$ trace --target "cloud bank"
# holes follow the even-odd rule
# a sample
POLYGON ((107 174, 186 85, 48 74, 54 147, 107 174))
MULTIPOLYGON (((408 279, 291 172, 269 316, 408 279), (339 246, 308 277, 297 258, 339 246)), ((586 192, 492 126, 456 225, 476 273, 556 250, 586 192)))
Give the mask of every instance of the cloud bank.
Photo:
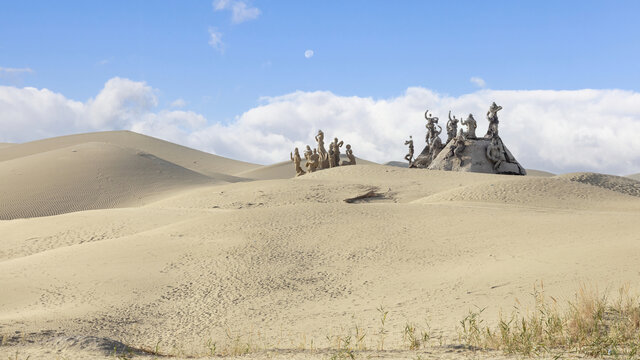
POLYGON ((23 142, 49 137, 81 132, 124 129, 138 132, 227 157, 263 164, 284 161, 294 146, 313 145, 313 136, 321 128, 329 138, 338 137, 351 144, 357 156, 379 162, 402 159, 406 151, 403 141, 412 134, 419 152, 424 144, 424 111, 428 109, 446 123, 448 110, 460 118, 473 112, 478 122, 478 134, 484 134, 487 126, 485 113, 492 100, 505 108, 500 113, 500 133, 505 143, 523 166, 555 172, 588 171, 621 174, 640 172, 640 93, 620 90, 577 90, 567 91, 545 90, 528 91, 506 90, 483 90, 459 96, 447 96, 425 88, 412 87, 396 97, 381 99, 352 96, 340 96, 328 91, 298 92, 260 99, 261 104, 239 115, 229 124, 214 122, 193 111, 158 108, 157 91, 145 83, 113 77, 95 97, 85 102, 76 101, 47 89, 23 88, 0 85, 0 142, 23 142))

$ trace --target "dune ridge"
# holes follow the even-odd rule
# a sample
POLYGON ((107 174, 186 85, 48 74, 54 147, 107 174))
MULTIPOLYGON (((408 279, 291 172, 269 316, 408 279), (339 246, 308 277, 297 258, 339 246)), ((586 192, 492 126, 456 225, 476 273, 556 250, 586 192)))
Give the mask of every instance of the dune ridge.
POLYGON ((185 168, 208 176, 221 174, 234 175, 240 172, 260 167, 260 165, 234 160, 211 154, 130 131, 107 131, 63 136, 29 142, 6 147, 0 151, 0 162, 89 142, 100 142, 140 150, 181 166, 185 168))

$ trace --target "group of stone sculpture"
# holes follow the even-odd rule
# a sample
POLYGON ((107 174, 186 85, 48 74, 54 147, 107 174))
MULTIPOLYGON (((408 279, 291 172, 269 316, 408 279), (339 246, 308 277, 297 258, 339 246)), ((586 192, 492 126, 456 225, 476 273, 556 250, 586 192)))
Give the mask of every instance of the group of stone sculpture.
POLYGON ((481 165, 487 160, 491 161, 493 172, 526 175, 525 170, 520 166, 503 144, 498 134, 498 112, 503 108, 494 102, 490 105, 487 115, 489 125, 486 135, 480 139, 476 137, 477 122, 471 113, 466 119, 458 119, 449 112, 449 120, 446 125, 447 141, 443 144, 439 137, 443 128, 438 124, 439 118, 434 116, 427 110, 424 115, 426 120, 426 146, 422 153, 413 161, 414 149, 412 136, 405 142, 409 147, 409 151, 405 158, 409 163, 410 167, 451 170, 454 166, 451 161, 457 158, 456 169, 462 169, 466 165, 467 171, 477 171, 470 168, 474 165, 480 172, 481 165), (482 146, 482 159, 474 159, 478 164, 466 164, 464 157, 469 158, 468 162, 473 160, 470 152, 477 154, 478 146, 482 146), (444 148, 448 149, 444 156, 439 156, 444 148), (458 127, 458 123, 466 127, 466 131, 458 127), (433 162, 438 158, 438 164, 433 162), (472 145, 472 149, 467 148, 472 145))
POLYGON ((290 154, 290 157, 295 166, 296 176, 299 176, 319 170, 340 166, 351 165, 356 165, 356 159, 351 148, 351 144, 346 144, 345 149, 345 154, 349 160, 340 162, 340 147, 344 146, 344 141, 338 141, 337 136, 329 145, 329 151, 326 150, 324 144, 324 133, 320 129, 315 137, 317 144, 317 148, 313 149, 307 144, 304 154, 306 161, 305 166, 307 170, 303 170, 301 164, 301 159, 298 148, 295 148, 293 153, 290 154))

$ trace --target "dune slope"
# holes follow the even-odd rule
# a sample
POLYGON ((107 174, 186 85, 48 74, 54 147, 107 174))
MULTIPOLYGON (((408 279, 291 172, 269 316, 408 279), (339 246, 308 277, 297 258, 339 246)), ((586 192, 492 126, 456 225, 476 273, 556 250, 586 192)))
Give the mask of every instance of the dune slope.
POLYGON ((0 162, 0 198, 2 202, 0 209, 0 220, 54 215, 75 211, 123 206, 141 205, 164 192, 191 187, 197 185, 225 182, 226 175, 211 178, 142 152, 105 143, 84 143, 73 146, 40 153, 0 162))
POLYGON ((26 156, 89 142, 101 142, 134 149, 145 152, 193 171, 209 176, 223 174, 231 175, 259 167, 258 165, 230 159, 196 150, 155 138, 129 131, 107 131, 63 136, 14 145, 0 150, 0 162, 26 156))
POLYGON ((234 345, 258 351, 257 357, 330 359, 337 337, 353 336, 356 327, 367 334, 363 343, 370 351, 379 348, 380 310, 387 311, 385 352, 369 354, 386 358, 463 358, 470 353, 455 352, 436 341, 440 336, 446 344, 456 342, 456 326, 469 310, 484 308, 488 320, 495 320, 501 310, 509 311, 516 304, 527 309, 533 285, 543 280, 546 293, 565 305, 584 280, 603 289, 614 289, 628 281, 637 281, 639 197, 609 189, 608 181, 593 181, 589 185, 570 177, 515 177, 363 165, 334 168, 290 179, 204 185, 171 193, 140 207, 77 212, 58 216, 0 222, 0 282, 5 290, 0 299, 0 329, 9 335, 6 355, 18 348, 33 359, 47 358, 46 348, 62 356, 110 356, 109 351, 119 344, 148 349, 158 346, 163 352, 181 357, 206 355, 216 343, 216 354, 233 353, 234 345), (423 352, 400 355, 407 346, 402 334, 408 322, 431 332, 435 342, 423 352), (375 195, 350 203, 343 201, 372 191, 375 195))

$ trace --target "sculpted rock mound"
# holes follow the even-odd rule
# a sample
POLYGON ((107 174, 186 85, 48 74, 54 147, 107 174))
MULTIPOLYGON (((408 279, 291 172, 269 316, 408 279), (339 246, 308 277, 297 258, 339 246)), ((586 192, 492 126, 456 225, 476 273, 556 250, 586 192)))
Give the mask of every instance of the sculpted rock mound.
POLYGON ((494 102, 490 106, 487 116, 489 127, 485 136, 481 138, 476 137, 477 123, 471 113, 461 124, 467 126, 467 132, 456 128, 459 120, 449 112, 449 121, 447 125, 447 140, 444 146, 439 137, 442 129, 437 123, 438 117, 429 116, 428 110, 425 114, 427 133, 425 140, 427 144, 421 154, 412 163, 413 149, 413 140, 406 141, 404 145, 409 145, 409 153, 405 158, 409 163, 411 168, 426 168, 432 170, 459 171, 517 175, 526 175, 526 170, 519 164, 511 153, 506 147, 499 135, 498 128, 499 121, 497 114, 502 108, 494 102))
MULTIPOLYGON (((517 161, 511 153, 498 137, 495 142, 490 139, 481 138, 479 139, 463 139, 464 145, 463 149, 459 150, 461 142, 450 141, 428 165, 428 169, 435 170, 458 171, 519 175, 526 175, 526 171, 517 161), (493 155, 490 149, 493 145, 493 155)), ((422 153, 416 160, 416 163, 422 157, 422 153)))

